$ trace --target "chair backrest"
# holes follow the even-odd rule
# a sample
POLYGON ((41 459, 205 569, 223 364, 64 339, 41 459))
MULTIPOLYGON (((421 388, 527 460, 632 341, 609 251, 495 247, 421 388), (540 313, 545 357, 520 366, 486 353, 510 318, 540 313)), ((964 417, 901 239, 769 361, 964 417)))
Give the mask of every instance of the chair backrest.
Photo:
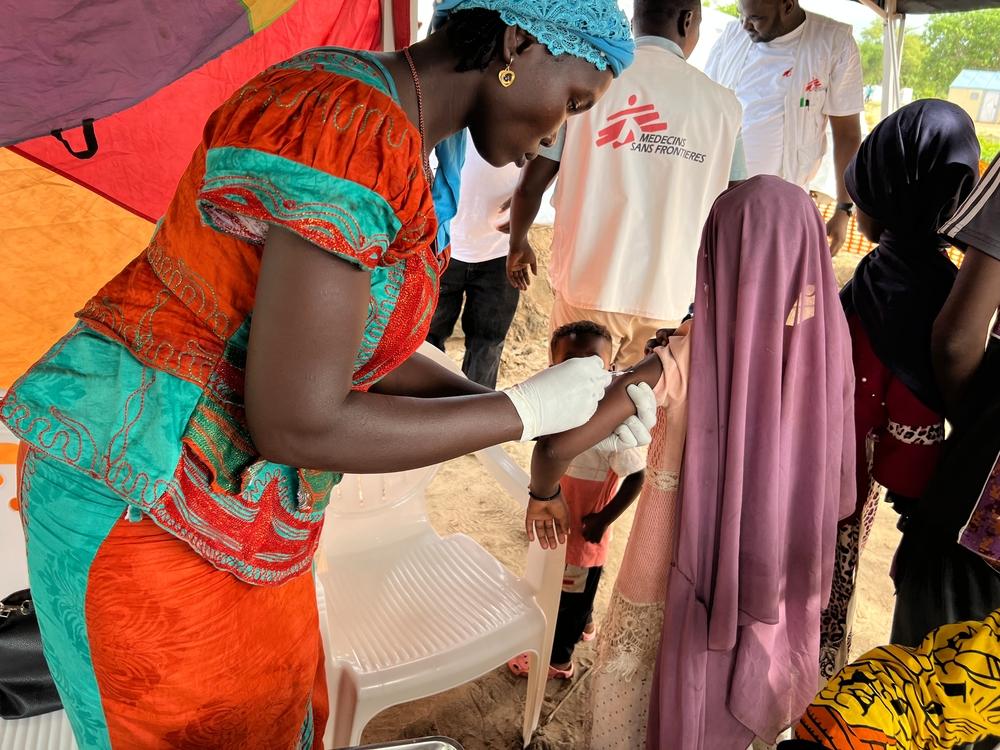
MULTIPOLYGON (((375 548, 383 549, 388 545, 430 530, 423 494, 439 469, 438 465, 403 472, 377 475, 345 475, 341 483, 334 488, 326 517, 322 548, 326 556, 354 555, 375 548)), ((528 477, 522 468, 498 445, 475 454, 488 471, 521 506, 526 506, 528 477)), ((425 342, 418 352, 460 375, 462 370, 445 353, 425 342)))
MULTIPOLYGON (((528 475, 500 444, 478 451, 475 455, 490 474, 511 497, 522 507, 526 507, 528 502, 528 475)), ((420 353, 454 372, 461 374, 461 370, 455 361, 435 347, 425 342, 419 349, 420 353)))
MULTIPOLYGON (((439 464, 412 470, 385 474, 357 475, 345 474, 341 482, 333 490, 326 516, 321 548, 326 556, 356 555, 370 549, 382 549, 396 542, 432 530, 427 518, 424 497, 425 490, 439 470, 439 464)), ((423 343, 418 351, 455 370, 459 369, 444 354, 429 344, 423 343)))
POLYGON ((345 475, 340 483, 334 488, 326 515, 322 544, 323 553, 329 557, 358 554, 374 548, 383 548, 431 529, 426 513, 424 492, 438 471, 438 465, 418 469, 395 473, 375 475, 345 475))

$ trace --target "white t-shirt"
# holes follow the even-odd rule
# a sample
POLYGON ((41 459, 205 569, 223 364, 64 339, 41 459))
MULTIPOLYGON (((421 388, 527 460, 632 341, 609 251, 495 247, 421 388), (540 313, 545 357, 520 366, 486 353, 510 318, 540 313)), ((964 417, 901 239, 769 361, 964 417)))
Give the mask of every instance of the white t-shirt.
POLYGON ((451 224, 451 258, 468 263, 481 263, 508 255, 509 235, 499 232, 496 227, 509 214, 505 211, 502 215, 499 208, 512 194, 519 180, 520 169, 512 164, 497 169, 486 162, 477 152, 471 138, 467 138, 467 149, 465 162, 462 171, 462 188, 456 214, 451 224))
POLYGON ((805 22, 787 35, 768 43, 753 43, 738 20, 729 25, 712 50, 706 70, 711 78, 734 91, 744 107, 744 143, 750 175, 765 173, 776 174, 806 189, 819 168, 826 150, 826 133, 829 117, 856 115, 864 109, 863 82, 859 51, 850 26, 816 14, 807 13, 805 22))
POLYGON ((735 90, 736 95, 743 107, 743 137, 749 177, 760 174, 781 175, 782 165, 785 102, 791 83, 791 75, 784 75, 784 71, 791 71, 796 63, 798 41, 804 31, 801 25, 790 33, 771 42, 754 44, 750 51, 743 73, 735 90), (775 71, 782 71, 782 75, 774 75, 775 71))
POLYGON ((658 37, 637 38, 636 59, 590 111, 568 119, 563 146, 539 153, 561 161, 554 201, 556 209, 550 275, 557 294, 572 306, 668 321, 683 318, 693 300, 698 247, 704 222, 714 201, 727 186, 732 171, 742 172, 742 160, 734 157, 740 128, 741 110, 737 97, 686 62, 676 44, 658 37))

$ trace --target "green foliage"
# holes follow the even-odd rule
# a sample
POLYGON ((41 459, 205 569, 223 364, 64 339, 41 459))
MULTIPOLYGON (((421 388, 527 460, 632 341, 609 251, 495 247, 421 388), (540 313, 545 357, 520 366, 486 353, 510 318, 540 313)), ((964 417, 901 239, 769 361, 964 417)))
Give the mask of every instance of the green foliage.
POLYGON ((739 10, 737 2, 733 2, 729 3, 724 3, 716 6, 716 10, 735 17, 739 17, 739 10))
MULTIPOLYGON (((908 32, 904 38, 901 74, 901 86, 913 88, 917 97, 925 97, 935 95, 927 87, 922 78, 922 71, 928 52, 927 46, 922 37, 914 32, 908 32)), ((859 47, 865 85, 881 85, 883 74, 883 26, 881 21, 875 21, 862 32, 859 47)))
POLYGON ((991 162, 1000 152, 1000 137, 980 134, 979 139, 982 150, 982 154, 981 159, 987 162, 991 162))
POLYGON ((952 14, 946 13, 933 16, 926 26, 923 37, 929 53, 921 66, 921 82, 932 95, 946 97, 951 83, 963 69, 1000 70, 1000 9, 952 14))
MULTIPOLYGON (((1000 70, 1000 9, 958 13, 946 13, 932 16, 921 35, 910 31, 904 41, 901 74, 901 86, 913 88, 916 97, 933 97, 946 98, 951 83, 963 69, 1000 70)), ((875 21, 863 31, 859 43, 865 84, 877 84, 882 82, 883 30, 882 21, 875 21)))
POLYGON ((858 42, 865 85, 880 85, 882 80, 883 66, 883 37, 882 22, 874 21, 864 29, 858 42))

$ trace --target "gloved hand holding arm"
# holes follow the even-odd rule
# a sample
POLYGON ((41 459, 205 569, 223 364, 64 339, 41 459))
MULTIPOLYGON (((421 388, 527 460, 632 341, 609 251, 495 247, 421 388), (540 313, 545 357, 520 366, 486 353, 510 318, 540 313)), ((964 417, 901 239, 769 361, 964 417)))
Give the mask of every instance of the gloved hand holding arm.
POLYGON ((612 377, 605 369, 601 357, 594 356, 570 360, 537 373, 525 381, 504 391, 513 403, 523 425, 521 441, 528 441, 540 436, 562 432, 581 425, 592 417, 612 377))
MULTIPOLYGON (((569 516, 564 502, 558 494, 560 481, 573 458, 599 443, 603 443, 601 436, 622 427, 631 417, 637 420, 631 426, 645 435, 655 424, 656 409, 650 386, 658 381, 662 373, 662 365, 658 356, 648 357, 635 368, 615 378, 592 419, 587 424, 560 434, 549 435, 538 442, 532 456, 530 491, 536 497, 553 499, 547 500, 530 500, 526 520, 526 530, 530 540, 537 534, 544 548, 554 547, 556 539, 564 542, 569 516)), ((644 436, 642 445, 649 441, 644 436)))

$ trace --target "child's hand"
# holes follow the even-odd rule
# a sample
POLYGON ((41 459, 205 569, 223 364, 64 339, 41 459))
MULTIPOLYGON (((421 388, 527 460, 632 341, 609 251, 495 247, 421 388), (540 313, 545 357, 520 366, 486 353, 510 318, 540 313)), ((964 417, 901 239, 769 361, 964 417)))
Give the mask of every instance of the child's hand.
POLYGON ((529 499, 525 522, 525 527, 529 541, 534 541, 536 533, 540 544, 543 549, 555 549, 557 545, 565 543, 566 537, 569 532, 569 513, 567 504, 561 495, 550 500, 541 501, 529 499))
POLYGON ((584 539, 588 542, 594 544, 600 543, 606 533, 608 524, 599 513, 596 513, 587 515, 582 518, 582 534, 584 539))
POLYGON ((656 348, 667 346, 670 338, 674 335, 677 329, 671 328, 657 329, 655 337, 647 341, 645 347, 644 352, 647 356, 653 353, 656 348))
POLYGON ((654 338, 648 340, 645 347, 645 353, 648 357, 656 348, 668 346, 671 338, 675 336, 688 335, 693 318, 693 304, 691 310, 681 323, 677 328, 666 328, 658 329, 654 338))

